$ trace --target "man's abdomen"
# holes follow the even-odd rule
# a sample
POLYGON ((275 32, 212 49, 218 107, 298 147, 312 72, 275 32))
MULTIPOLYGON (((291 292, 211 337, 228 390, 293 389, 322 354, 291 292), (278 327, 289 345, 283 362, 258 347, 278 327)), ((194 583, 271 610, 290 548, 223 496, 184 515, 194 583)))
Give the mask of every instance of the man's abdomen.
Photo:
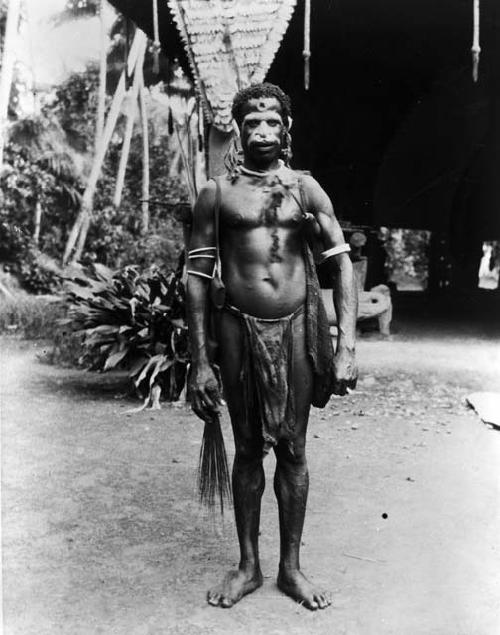
POLYGON ((239 266, 235 262, 232 267, 225 267, 224 278, 227 294, 227 302, 238 308, 242 312, 262 318, 277 318, 291 314, 304 303, 306 294, 305 271, 304 264, 301 257, 290 262, 246 265, 239 266))
POLYGON ((237 228, 232 230, 226 227, 221 248, 223 278, 227 292, 227 301, 243 312, 256 317, 267 318, 283 317, 292 313, 305 301, 306 287, 302 242, 299 227, 261 226, 248 229, 237 228))

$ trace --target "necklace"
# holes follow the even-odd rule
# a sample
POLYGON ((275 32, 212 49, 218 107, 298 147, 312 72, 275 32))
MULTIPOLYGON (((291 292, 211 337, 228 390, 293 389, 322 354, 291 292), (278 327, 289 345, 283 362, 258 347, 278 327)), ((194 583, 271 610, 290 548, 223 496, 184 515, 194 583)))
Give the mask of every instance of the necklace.
POLYGON ((241 165, 239 167, 240 172, 246 175, 255 177, 262 178, 272 175, 279 171, 284 165, 284 163, 280 158, 278 167, 276 169, 267 171, 260 172, 251 170, 241 165))

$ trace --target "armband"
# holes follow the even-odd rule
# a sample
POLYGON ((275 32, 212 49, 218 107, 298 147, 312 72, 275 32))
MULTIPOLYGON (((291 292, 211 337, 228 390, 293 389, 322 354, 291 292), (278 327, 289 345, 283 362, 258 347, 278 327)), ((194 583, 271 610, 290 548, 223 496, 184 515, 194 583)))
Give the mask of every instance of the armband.
POLYGON ((188 259, 201 259, 203 258, 215 260, 216 258, 215 253, 209 253, 212 252, 216 252, 216 247, 201 247, 203 248, 198 248, 188 251, 188 259))
POLYGON ((331 257, 338 255, 342 253, 346 253, 351 251, 350 245, 344 242, 343 244, 336 246, 322 252, 321 251, 320 258, 321 258, 320 263, 321 264, 331 257))
POLYGON ((218 249, 215 247, 200 247, 202 248, 191 249, 193 250, 188 251, 188 257, 191 257, 192 255, 209 251, 215 251, 218 249))
POLYGON ((197 276, 211 280, 213 279, 214 275, 215 274, 210 275, 205 273, 192 270, 187 270, 187 274, 197 276))
POLYGON ((214 267, 211 275, 204 272, 193 269, 188 269, 187 274, 193 275, 212 280, 214 276, 215 272, 216 264, 216 255, 217 247, 202 247, 188 251, 188 260, 191 262, 196 259, 206 259, 214 261, 214 267))

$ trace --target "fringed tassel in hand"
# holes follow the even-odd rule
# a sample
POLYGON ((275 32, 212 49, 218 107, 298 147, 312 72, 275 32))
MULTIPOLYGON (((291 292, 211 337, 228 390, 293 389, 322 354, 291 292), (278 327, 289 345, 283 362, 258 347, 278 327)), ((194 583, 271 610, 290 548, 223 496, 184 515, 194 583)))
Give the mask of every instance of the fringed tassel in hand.
POLYGON ((216 499, 219 499, 221 515, 224 511, 224 502, 230 502, 232 496, 230 478, 224 441, 221 429, 219 415, 214 414, 213 420, 205 422, 203 437, 199 457, 198 476, 198 489, 201 504, 206 506, 211 510, 215 509, 216 499))

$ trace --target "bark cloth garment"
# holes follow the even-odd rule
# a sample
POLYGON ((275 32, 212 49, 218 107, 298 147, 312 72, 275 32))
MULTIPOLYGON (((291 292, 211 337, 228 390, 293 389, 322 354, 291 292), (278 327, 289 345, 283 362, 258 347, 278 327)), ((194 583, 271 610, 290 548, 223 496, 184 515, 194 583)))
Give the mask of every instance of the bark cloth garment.
POLYGON ((288 441, 293 449, 295 434, 295 403, 293 369, 294 324, 299 320, 305 321, 306 350, 313 370, 313 387, 312 404, 319 407, 325 406, 332 392, 333 380, 333 348, 326 314, 321 297, 313 259, 309 247, 304 245, 306 272, 306 302, 291 315, 274 319, 261 319, 244 313, 228 304, 223 309, 237 318, 243 326, 243 350, 240 377, 243 388, 243 406, 246 418, 257 416, 262 432, 265 454, 280 440, 288 441))

